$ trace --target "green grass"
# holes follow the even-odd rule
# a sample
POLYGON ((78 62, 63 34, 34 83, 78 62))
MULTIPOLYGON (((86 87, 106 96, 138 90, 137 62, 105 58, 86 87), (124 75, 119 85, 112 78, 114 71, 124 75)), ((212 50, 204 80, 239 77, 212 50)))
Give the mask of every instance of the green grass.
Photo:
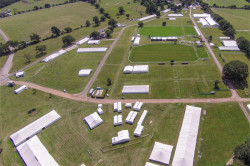
MULTIPOLYGON (((45 114, 54 109, 60 114, 62 118, 42 132, 38 134, 40 140, 52 156, 60 165, 65 166, 67 165, 78 166, 82 163, 89 165, 94 165, 101 159, 105 160, 100 165, 128 165, 141 166, 147 162, 155 140, 164 143, 176 146, 177 141, 182 122, 185 106, 182 104, 143 104, 143 110, 147 109, 149 112, 144 122, 144 128, 143 135, 150 134, 143 139, 141 143, 110 152, 104 153, 100 152, 100 147, 111 144, 111 137, 115 136, 118 131, 125 129, 129 130, 131 139, 134 139, 133 132, 136 124, 142 112, 139 113, 133 126, 123 123, 123 126, 113 127, 113 116, 118 114, 113 111, 113 105, 103 105, 104 114, 100 116, 105 122, 91 131, 81 117, 86 116, 95 111, 97 107, 97 104, 73 101, 54 96, 50 99, 48 94, 38 91, 34 95, 31 89, 26 90, 18 95, 13 94, 14 88, 10 88, 4 86, 0 88, 1 93, 0 102, 1 107, 0 112, 0 121, 1 129, 0 138, 2 141, 1 147, 4 149, 0 156, 0 165, 24 165, 18 154, 15 150, 9 138, 11 134, 45 114), (27 112, 34 107, 39 112, 33 116, 29 116, 27 112), (90 151, 91 157, 87 152, 90 151)), ((224 103, 220 104, 195 104, 195 106, 206 108, 207 115, 201 117, 199 135, 197 139, 196 151, 202 151, 202 158, 198 160, 196 152, 195 159, 195 166, 202 166, 211 165, 211 161, 215 165, 223 165, 233 154, 233 148, 244 141, 249 131, 249 125, 240 109, 238 105, 234 103, 224 103), (199 140, 203 137, 203 141, 199 140)), ((123 121, 130 110, 123 108, 123 121)), ((126 143, 114 147, 119 147, 130 144, 126 143)))
MULTIPOLYGON (((105 53, 76 53, 76 49, 74 49, 48 63, 44 63, 42 62, 35 65, 25 70, 26 76, 16 80, 21 80, 31 82, 48 87, 55 89, 60 90, 66 89, 68 93, 78 93, 82 91, 87 83, 94 73, 99 63, 102 59, 105 53), (78 77, 78 71, 81 69, 92 69, 92 74, 88 77, 78 77)), ((112 39, 111 41, 102 41, 100 45, 96 45, 94 47, 98 47, 103 46, 108 47, 113 43, 112 39)), ((84 45, 80 47, 93 47, 93 46, 85 45, 84 45)))
POLYGON ((152 21, 148 22, 145 23, 144 26, 162 26, 162 22, 166 22, 166 25, 169 26, 191 26, 192 24, 192 22, 191 20, 192 19, 186 18, 185 18, 179 17, 181 18, 176 18, 176 20, 174 21, 169 20, 166 18, 162 18, 156 19, 152 21), (191 21, 190 23, 189 21, 191 21))
POLYGON ((221 104, 205 104, 207 115, 202 117, 205 119, 201 121, 199 132, 199 139, 197 139, 197 147, 196 153, 198 148, 203 157, 199 158, 196 155, 195 164, 197 166, 225 165, 229 159, 233 156, 233 149, 238 145, 244 142, 249 134, 250 127, 243 113, 238 104, 234 103, 225 103, 221 104), (200 141, 202 137, 203 141, 200 141))
POLYGON ((18 11, 16 12, 21 11, 31 10, 35 7, 33 6, 43 7, 44 9, 44 5, 47 3, 52 5, 51 6, 54 4, 64 3, 66 1, 64 0, 27 0, 23 1, 20 1, 12 4, 1 9, 0 8, 0 12, 6 11, 6 10, 10 9, 13 15, 15 10, 18 11))
POLYGON ((2 36, 0 34, 0 43, 3 43, 1 44, 5 43, 5 42, 2 36))
POLYGON ((29 36, 33 33, 38 33, 42 37, 51 36, 51 27, 56 26, 62 30, 67 27, 75 28, 85 24, 85 22, 88 18, 92 22, 93 16, 99 16, 98 11, 92 6, 88 3, 84 2, 78 2, 76 3, 70 4, 51 8, 42 10, 35 12, 27 13, 6 18, 0 20, 0 27, 6 34, 10 40, 16 40, 20 41, 23 40, 28 41, 30 40, 29 36))
MULTIPOLYGON (((137 31, 137 27, 131 27, 126 29, 118 42, 116 46, 111 53, 105 64, 94 83, 93 87, 99 86, 104 87, 111 89, 110 94, 110 98, 120 98, 123 96, 129 99, 134 98, 138 99, 143 98, 175 98, 179 97, 184 98, 200 98, 223 97, 227 97, 231 95, 230 91, 228 92, 218 92, 215 96, 207 95, 199 95, 195 80, 202 80, 206 81, 219 79, 221 81, 221 77, 217 68, 212 59, 208 58, 208 60, 206 61, 199 60, 195 62, 191 62, 187 65, 181 65, 179 61, 172 68, 169 62, 164 65, 159 65, 156 63, 139 63, 142 64, 149 64, 149 73, 143 74, 123 74, 123 70, 126 65, 135 65, 136 63, 129 62, 128 57, 130 51, 133 44, 130 40, 131 36, 137 31), (150 85, 150 94, 132 95, 122 95, 121 92, 123 86, 126 85, 133 85, 150 85), (112 86, 107 86, 107 78, 110 78, 112 82, 112 86)), ((205 48, 201 48, 197 50, 199 57, 208 57, 208 55, 205 48)))
POLYGON ((219 6, 223 6, 228 7, 226 6, 236 5, 238 7, 243 7, 245 5, 249 5, 249 3, 245 0, 209 0, 205 1, 207 3, 211 6, 213 6, 213 4, 217 4, 219 6))
POLYGON ((243 31, 237 31, 236 34, 236 38, 243 37, 249 40, 250 40, 250 31, 245 32, 243 31))
POLYGON ((141 35, 148 36, 176 36, 191 35, 195 35, 196 33, 194 28, 192 27, 187 27, 189 26, 183 27, 171 26, 168 26, 164 27, 145 27, 141 28, 139 32, 141 35))
MULTIPOLYGON (((86 116, 96 111, 97 104, 78 102, 67 100, 54 96, 50 99, 48 94, 38 91, 33 95, 31 89, 26 90, 17 96, 13 92, 14 88, 0 87, 2 97, 8 95, 8 98, 1 97, 0 104, 1 102, 1 136, 3 151, 1 155, 0 163, 4 163, 8 165, 20 165, 22 162, 17 153, 13 148, 10 142, 9 136, 16 131, 53 109, 55 109, 62 117, 61 119, 37 135, 41 141, 56 161, 62 166, 70 165, 74 166, 83 163, 87 165, 94 165, 101 159, 105 160, 100 165, 132 165, 139 166, 145 164, 153 146, 154 141, 158 141, 169 144, 174 145, 178 136, 179 128, 181 124, 184 111, 184 105, 168 104, 144 104, 143 109, 146 109, 150 112, 144 122, 145 129, 143 135, 149 134, 149 136, 145 137, 140 144, 134 145, 118 150, 112 152, 104 153, 100 152, 100 147, 111 144, 111 138, 117 135, 118 131, 125 129, 129 130, 131 139, 134 139, 133 133, 142 111, 139 113, 134 125, 125 124, 124 120, 130 110, 123 108, 123 126, 113 127, 113 116, 117 114, 113 110, 113 105, 104 105, 103 109, 104 113, 101 117, 105 123, 92 130, 89 129, 86 123, 82 120, 82 116, 86 116), (32 108, 36 108, 38 112, 35 116, 29 116, 26 112, 32 108), (16 108, 22 105, 16 112, 16 108), (87 155, 90 150, 91 156, 87 155), (134 153, 138 154, 135 157, 134 153)), ((121 147, 119 145, 114 147, 121 147)), ((123 144, 128 145, 129 143, 123 144)))
POLYGON ((197 59, 198 59, 195 48, 194 48, 191 46, 176 44, 148 44, 150 45, 146 45, 135 47, 134 46, 130 55, 130 60, 133 62, 158 62, 175 60, 176 61, 193 61, 197 59))
MULTIPOLYGON (((231 23, 236 30, 249 30, 250 28, 250 23, 249 25, 250 20, 249 15, 250 15, 250 11, 249 10, 239 9, 225 9, 217 8, 212 10, 218 14, 231 23)), ((239 1, 234 1, 237 2, 239 1)))
POLYGON ((1 56, 0 59, 0 70, 1 68, 4 64, 6 61, 8 57, 9 56, 1 56))

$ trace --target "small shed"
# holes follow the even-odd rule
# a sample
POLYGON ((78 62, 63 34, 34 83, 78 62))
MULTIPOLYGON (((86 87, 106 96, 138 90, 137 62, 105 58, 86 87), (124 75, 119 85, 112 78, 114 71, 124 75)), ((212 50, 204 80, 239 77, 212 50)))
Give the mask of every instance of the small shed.
POLYGON ((15 73, 16 78, 23 77, 24 77, 25 73, 24 71, 20 71, 20 72, 15 73))
POLYGON ((92 69, 82 69, 78 72, 78 76, 90 76, 90 75, 92 71, 92 69))
POLYGON ((196 46, 198 47, 202 47, 202 45, 200 41, 196 41, 196 46))

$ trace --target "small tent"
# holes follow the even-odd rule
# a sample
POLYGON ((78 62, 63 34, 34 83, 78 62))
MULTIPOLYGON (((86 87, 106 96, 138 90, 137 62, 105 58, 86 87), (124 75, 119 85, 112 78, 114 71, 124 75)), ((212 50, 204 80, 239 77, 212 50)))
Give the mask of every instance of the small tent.
POLYGON ((86 123, 87 123, 90 129, 93 129, 99 125, 103 123, 103 121, 97 113, 98 112, 95 112, 91 114, 84 119, 86 123))

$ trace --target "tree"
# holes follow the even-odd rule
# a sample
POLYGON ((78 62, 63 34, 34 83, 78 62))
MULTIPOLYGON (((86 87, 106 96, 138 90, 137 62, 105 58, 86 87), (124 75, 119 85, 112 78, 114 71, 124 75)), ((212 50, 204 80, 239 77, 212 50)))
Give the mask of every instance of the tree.
POLYGON ((21 41, 19 45, 19 48, 26 48, 27 45, 25 41, 21 41))
POLYGON ((139 27, 143 27, 144 23, 141 21, 138 22, 139 27))
POLYGON ((34 9, 32 10, 39 10, 39 7, 38 6, 34 6, 34 9))
POLYGON ((159 10, 157 10, 156 14, 159 19, 161 15, 159 10))
POLYGON ((233 81, 241 81, 245 82, 247 77, 248 77, 248 65, 243 62, 242 62, 238 60, 233 60, 226 64, 225 65, 223 68, 223 73, 224 77, 233 81))
POLYGON ((160 6, 162 12, 164 9, 164 3, 161 3, 160 6))
POLYGON ((72 28, 68 27, 67 27, 64 29, 66 33, 68 33, 72 32, 72 28))
POLYGON ((99 11, 102 15, 103 14, 105 10, 103 9, 105 8, 100 8, 99 11))
POLYGON ((60 29, 55 26, 51 27, 51 31, 53 35, 54 34, 56 37, 60 36, 61 32, 60 29))
POLYGON ((97 2, 95 5, 96 9, 99 9, 100 7, 100 6, 97 2))
POLYGON ((89 0, 89 2, 92 6, 93 5, 96 3, 96 0, 89 0))
POLYGON ((10 50, 6 44, 4 44, 0 43, 0 56, 6 55, 6 54, 10 53, 10 50))
POLYGON ((111 86, 112 84, 111 79, 109 77, 107 80, 107 86, 111 86))
POLYGON ((214 85, 214 89, 219 89, 219 88, 218 84, 221 82, 219 80, 215 80, 214 85))
POLYGON ((36 49, 35 50, 37 55, 42 55, 46 54, 47 48, 47 46, 45 45, 39 45, 41 46, 36 46, 36 49))
POLYGON ((30 40, 35 43, 39 43, 41 38, 38 34, 34 33, 31 35, 30 36, 30 40))
POLYGON ((26 63, 29 64, 31 62, 31 58, 30 54, 25 54, 22 56, 26 59, 26 63))
POLYGON ((100 33, 98 31, 94 31, 90 34, 90 38, 91 37, 95 39, 99 39, 100 37, 100 33))
POLYGON ((230 37, 234 39, 236 32, 233 28, 229 28, 225 30, 224 33, 225 35, 230 37))
POLYGON ((109 13, 104 13, 104 16, 109 19, 110 19, 110 17, 109 13))
POLYGON ((110 38, 112 33, 113 32, 109 29, 107 29, 106 28, 105 33, 108 39, 109 38, 110 38))
POLYGON ((166 22, 164 22, 166 21, 162 22, 162 26, 166 26, 166 22))
POLYGON ((43 6, 46 8, 50 8, 51 6, 51 5, 47 3, 43 6))
POLYGON ((86 20, 85 26, 88 27, 90 26, 90 21, 88 20, 86 20))
POLYGON ((237 43, 239 47, 242 52, 245 52, 249 59, 250 57, 250 41, 249 41, 243 37, 239 37, 237 40, 237 43))
POLYGON ((105 16, 101 16, 100 19, 101 23, 102 22, 106 20, 106 17, 105 16))
POLYGON ((113 26, 111 27, 116 27, 117 21, 113 19, 111 19, 108 21, 108 25, 113 26))
POLYGON ((19 42, 18 41, 14 41, 10 40, 6 42, 6 45, 9 47, 13 47, 14 48, 18 46, 19 44, 19 42))
POLYGON ((97 17, 99 16, 95 16, 94 15, 93 20, 95 24, 95 26, 99 26, 100 22, 99 18, 97 17))
POLYGON ((170 63, 172 67, 174 64, 174 60, 171 60, 170 63))
POLYGON ((249 165, 250 163, 250 138, 249 136, 247 140, 246 140, 244 144, 239 145, 234 149, 234 153, 235 157, 241 161, 246 165, 249 165))
POLYGON ((62 43, 63 41, 64 46, 69 46, 67 45, 73 44, 71 43, 75 41, 75 37, 74 39, 71 35, 67 35, 62 38, 62 43))
POLYGON ((123 15, 125 11, 123 7, 119 7, 119 14, 122 15, 123 15))
POLYGON ((209 37, 209 42, 211 42, 213 37, 211 34, 209 37))
POLYGON ((130 15, 131 14, 126 14, 127 19, 129 19, 130 15))

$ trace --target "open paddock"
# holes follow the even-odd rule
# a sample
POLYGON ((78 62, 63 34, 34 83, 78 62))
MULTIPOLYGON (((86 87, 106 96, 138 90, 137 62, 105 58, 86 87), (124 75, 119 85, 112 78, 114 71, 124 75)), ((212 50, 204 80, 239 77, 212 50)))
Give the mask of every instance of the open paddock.
MULTIPOLYGON (((13 88, 5 87, 0 87, 1 93, 1 125, 5 125, 1 132, 1 146, 3 150, 1 154, 0 163, 4 163, 8 165, 24 165, 18 154, 15 150, 9 138, 11 134, 45 114, 54 108, 62 118, 54 124, 37 135, 51 155, 60 165, 65 166, 69 165, 78 166, 82 163, 89 165, 94 165, 102 158, 101 165, 128 165, 140 166, 145 164, 149 157, 155 141, 161 142, 175 146, 178 138, 179 132, 181 126, 185 108, 185 104, 144 104, 142 109, 148 110, 149 112, 143 124, 145 128, 143 132, 143 136, 148 134, 150 135, 140 140, 141 143, 128 146, 130 143, 123 144, 114 146, 115 150, 109 152, 103 153, 100 148, 111 143, 111 137, 117 135, 117 132, 124 129, 129 130, 131 140, 135 138, 132 134, 140 117, 137 117, 133 125, 123 123, 121 126, 113 127, 113 116, 117 114, 113 110, 113 105, 103 105, 104 114, 100 116, 105 122, 91 131, 86 123, 82 120, 82 116, 86 116, 96 111, 97 104, 78 102, 54 96, 51 99, 48 94, 38 91, 35 94, 30 88, 19 95, 14 95, 13 88), (32 116, 27 113, 32 108, 36 108, 38 113, 32 116), (7 95, 8 98, 2 97, 7 95), (89 156, 88 151, 90 152, 91 156, 89 156)), ((202 158, 198 158, 198 153, 195 154, 194 166, 210 166, 211 162, 215 165, 223 165, 233 154, 233 150, 236 145, 244 142, 249 132, 249 126, 247 121, 239 106, 235 103, 209 104, 204 103, 196 104, 189 104, 204 108, 207 110, 207 116, 201 115, 199 134, 197 140, 196 152, 199 151, 202 153, 202 158)), ((130 110, 128 109, 123 109, 123 122, 130 110)), ((141 110, 138 116, 142 114, 141 110)))
POLYGON ((237 1, 233 0, 207 0, 206 3, 208 3, 210 6, 214 6, 212 5, 215 4, 219 6, 223 6, 227 7, 232 5, 236 5, 238 7, 243 7, 245 5, 249 5, 249 3, 245 0, 235 0, 237 1))

